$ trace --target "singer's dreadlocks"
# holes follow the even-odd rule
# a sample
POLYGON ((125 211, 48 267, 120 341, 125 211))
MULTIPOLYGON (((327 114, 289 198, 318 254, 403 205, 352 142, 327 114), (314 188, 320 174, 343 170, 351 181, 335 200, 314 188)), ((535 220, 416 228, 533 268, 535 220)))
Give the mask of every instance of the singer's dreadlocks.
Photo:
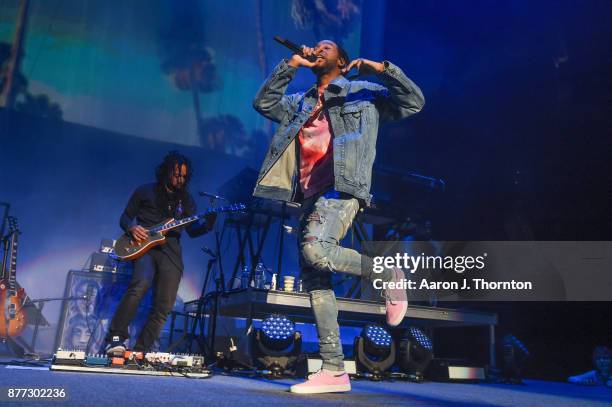
POLYGON ((334 41, 335 45, 336 44, 338 52, 340 59, 344 61, 342 68, 346 67, 350 62, 350 60, 349 56, 347 52, 339 43, 334 41))

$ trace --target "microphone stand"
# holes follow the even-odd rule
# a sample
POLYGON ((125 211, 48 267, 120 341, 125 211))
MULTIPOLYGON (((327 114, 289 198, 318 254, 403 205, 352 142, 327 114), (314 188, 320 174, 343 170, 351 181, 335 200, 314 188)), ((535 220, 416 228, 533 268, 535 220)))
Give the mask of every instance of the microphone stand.
POLYGON ((32 304, 36 304, 37 313, 35 325, 30 346, 32 353, 30 354, 24 354, 27 356, 33 356, 34 359, 39 359, 40 355, 35 352, 35 344, 37 339, 38 331, 40 324, 40 320, 42 315, 42 311, 44 306, 47 302, 56 301, 76 301, 87 300, 87 297, 74 296, 70 297, 65 297, 45 298, 30 300, 32 304))
MULTIPOLYGON (((216 330, 218 310, 219 301, 219 297, 225 294, 226 288, 224 274, 221 260, 219 260, 219 273, 218 278, 215 279, 215 285, 214 304, 209 321, 210 321, 209 330, 209 345, 213 355, 214 355, 214 349, 216 330)), ((221 240, 219 236, 219 232, 215 230, 216 255, 216 259, 221 259, 221 240)))
MULTIPOLYGON (((197 308, 188 337, 190 338, 188 349, 190 354, 192 351, 193 340, 197 341, 200 348, 207 357, 213 354, 212 349, 208 349, 208 344, 203 334, 204 320, 203 314, 205 301, 205 296, 207 291, 209 278, 215 262, 217 261, 217 257, 211 254, 207 264, 207 268, 200 296, 199 296, 197 308), (198 323, 200 326, 200 335, 197 334, 198 328, 198 323)), ((201 250, 208 254, 209 254, 207 249, 204 246, 201 250)))
MULTIPOLYGON (((200 249, 210 257, 207 263, 205 276, 200 295, 196 312, 188 337, 190 339, 188 349, 190 353, 192 352, 193 340, 197 341, 200 348, 207 357, 214 358, 214 337, 216 329, 216 318, 219 296, 225 292, 225 282, 221 259, 221 242, 217 225, 215 228, 215 252, 204 246, 200 249), (219 275, 214 279, 215 283, 215 287, 213 308, 209 313, 209 324, 208 335, 204 335, 204 307, 206 303, 206 296, 208 289, 208 283, 214 272, 215 263, 218 263, 219 275), (200 325, 198 333, 198 324, 200 325)), ((222 197, 207 193, 200 192, 200 195, 209 198, 211 208, 217 200, 228 200, 222 197)))

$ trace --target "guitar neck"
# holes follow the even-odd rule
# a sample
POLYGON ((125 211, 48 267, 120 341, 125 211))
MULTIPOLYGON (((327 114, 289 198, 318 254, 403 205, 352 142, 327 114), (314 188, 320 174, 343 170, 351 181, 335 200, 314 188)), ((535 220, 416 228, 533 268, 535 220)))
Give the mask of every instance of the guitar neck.
POLYGON ((209 214, 216 211, 214 210, 208 210, 206 212, 177 220, 151 229, 150 232, 157 233, 167 231, 183 226, 196 221, 203 218, 209 214))
POLYGON ((16 272, 17 260, 18 238, 18 232, 15 231, 11 238, 11 252, 9 265, 8 276, 8 280, 9 290, 11 295, 15 295, 16 291, 16 272))
POLYGON ((2 280, 4 280, 8 278, 7 268, 7 264, 9 255, 9 241, 5 239, 2 239, 2 248, 3 252, 2 259, 2 266, 0 278, 2 280))
POLYGON ((202 213, 170 222, 150 229, 150 233, 157 233, 164 232, 180 227, 198 220, 203 218, 210 214, 215 213, 232 212, 245 210, 246 208, 245 204, 240 203, 214 209, 210 209, 202 213))

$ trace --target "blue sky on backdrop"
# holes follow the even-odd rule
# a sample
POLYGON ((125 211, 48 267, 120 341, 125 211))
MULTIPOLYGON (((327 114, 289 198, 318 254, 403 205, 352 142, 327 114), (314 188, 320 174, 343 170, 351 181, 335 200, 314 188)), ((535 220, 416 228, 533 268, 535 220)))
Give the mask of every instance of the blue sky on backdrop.
MULTIPOLYGON (((201 111, 204 118, 225 114, 235 115, 242 122, 247 133, 263 128, 264 120, 251 107, 252 98, 265 77, 260 62, 256 13, 258 0, 241 0, 228 7, 228 3, 211 0, 192 0, 180 2, 138 0, 134 1, 32 0, 31 4, 22 71, 29 81, 29 92, 36 94, 45 94, 62 107, 64 120, 137 136, 189 145, 199 145, 191 92, 178 90, 171 79, 161 68, 163 55, 167 52, 167 44, 162 41, 165 33, 176 31, 190 32, 211 50, 221 85, 220 89, 200 95, 201 111)), ((282 35, 300 43, 315 43, 315 35, 312 27, 298 28, 292 16, 292 1, 261 0, 263 50, 267 73, 288 53, 271 40, 274 35, 282 35)), ((0 1, 0 41, 10 42, 13 35, 17 1, 0 1)), ((353 13, 354 23, 342 39, 350 54, 356 55, 360 45, 361 17, 357 8, 353 13)), ((313 78, 309 72, 301 72, 293 86, 296 90, 308 86, 313 78)), ((325 1, 332 10, 339 2, 325 1)))

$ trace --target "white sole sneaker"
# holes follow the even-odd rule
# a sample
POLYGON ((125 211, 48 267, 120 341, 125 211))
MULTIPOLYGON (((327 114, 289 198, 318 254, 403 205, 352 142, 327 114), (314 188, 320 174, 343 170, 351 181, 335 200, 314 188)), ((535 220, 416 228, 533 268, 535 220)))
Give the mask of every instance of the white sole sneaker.
POLYGON ((394 327, 400 325, 403 320, 404 319, 407 312, 408 306, 408 302, 406 301, 400 301, 399 304, 401 307, 401 312, 397 314, 395 319, 391 320, 387 320, 387 324, 390 326, 394 327))
POLYGON ((290 391, 291 393, 300 394, 313 394, 328 393, 343 392, 347 392, 351 390, 351 384, 347 384, 345 385, 333 385, 311 386, 298 386, 300 385, 291 386, 290 391))

